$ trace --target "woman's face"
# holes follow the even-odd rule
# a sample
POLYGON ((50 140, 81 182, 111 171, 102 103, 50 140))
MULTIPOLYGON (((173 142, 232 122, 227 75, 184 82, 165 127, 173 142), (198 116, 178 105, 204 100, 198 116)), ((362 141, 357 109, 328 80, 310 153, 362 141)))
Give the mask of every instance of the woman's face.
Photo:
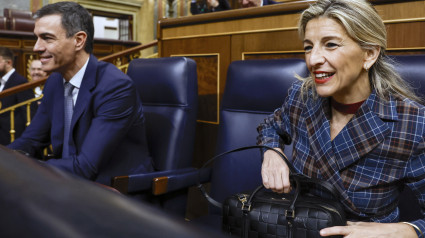
POLYGON ((343 103, 354 103, 366 99, 369 95, 371 91, 367 70, 364 69, 365 64, 369 69, 368 53, 364 50, 353 40, 348 36, 344 28, 336 21, 330 18, 324 17, 319 17, 311 20, 307 23, 305 32, 304 45, 306 61, 308 68, 315 83, 317 93, 323 97, 332 97, 337 101, 343 103))

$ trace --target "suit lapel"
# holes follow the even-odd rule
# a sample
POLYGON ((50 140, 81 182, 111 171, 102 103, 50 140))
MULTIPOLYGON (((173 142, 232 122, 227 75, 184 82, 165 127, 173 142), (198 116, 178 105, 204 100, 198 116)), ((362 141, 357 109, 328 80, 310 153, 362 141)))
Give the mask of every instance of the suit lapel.
POLYGON ((330 113, 329 100, 326 98, 321 98, 319 97, 316 102, 309 103, 307 107, 306 116, 306 125, 308 136, 310 140, 310 144, 312 151, 316 151, 315 154, 307 159, 303 171, 307 176, 328 179, 333 175, 337 169, 333 153, 330 137, 330 128, 329 119, 330 113))
POLYGON ((85 72, 83 78, 79 91, 77 100, 75 105, 72 119, 71 124, 71 131, 73 130, 76 123, 86 109, 90 100, 92 94, 91 93, 92 90, 95 86, 97 67, 97 59, 92 55, 91 55, 85 72))
POLYGON ((392 131, 384 120, 397 120, 397 114, 395 104, 392 100, 386 101, 379 100, 373 92, 366 102, 361 106, 352 119, 346 126, 335 138, 332 143, 333 143, 334 153, 339 170, 340 170, 352 164, 367 154, 383 141, 387 135, 392 131))
POLYGON ((393 120, 397 120, 396 106, 393 100, 385 101, 379 99, 374 92, 373 92, 352 119, 334 139, 332 142, 330 139, 330 126, 329 122, 330 116, 330 111, 329 100, 326 98, 319 98, 317 103, 309 103, 307 107, 306 116, 306 127, 310 141, 311 149, 317 152, 311 157, 306 160, 303 172, 307 175, 313 177, 321 177, 325 179, 333 178, 338 181, 337 175, 339 171, 355 162, 368 153, 384 140, 387 135, 391 132, 385 121, 393 120))
POLYGON ((6 90, 7 89, 15 86, 14 83, 15 80, 13 80, 15 73, 16 75, 16 70, 15 72, 11 74, 9 78, 5 84, 5 85, 3 89, 4 90, 6 90))
POLYGON ((53 97, 51 101, 52 102, 44 100, 43 99, 43 103, 52 104, 52 109, 53 109, 51 114, 52 118, 52 132, 53 136, 52 141, 56 141, 61 145, 63 144, 64 122, 64 95, 63 78, 61 74, 57 73, 53 73, 47 80, 46 84, 53 84, 49 92, 45 94, 52 93, 53 97))
POLYGON ((391 131, 385 121, 397 120, 397 115, 395 103, 391 98, 387 101, 380 100, 373 92, 356 114, 338 135, 331 142, 330 137, 330 126, 329 122, 330 116, 330 111, 329 100, 326 98, 319 98, 317 103, 313 103, 307 104, 306 119, 306 126, 312 149, 317 152, 306 160, 303 173, 311 177, 320 177, 330 182, 338 189, 343 199, 348 202, 348 207, 355 212, 357 210, 344 189, 343 180, 340 175, 339 171, 355 162, 363 157, 378 145, 391 131))

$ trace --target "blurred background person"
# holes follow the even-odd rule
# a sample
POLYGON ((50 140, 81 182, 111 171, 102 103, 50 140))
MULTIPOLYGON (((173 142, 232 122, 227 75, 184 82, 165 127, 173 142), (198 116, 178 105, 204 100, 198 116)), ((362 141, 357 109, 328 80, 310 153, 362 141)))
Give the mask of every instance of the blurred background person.
POLYGON ((191 3, 191 11, 192 15, 194 15, 204 13, 215 12, 219 11, 230 10, 231 8, 227 0, 205 0, 199 1, 193 0, 191 3))
MULTIPOLYGON (((42 70, 41 65, 42 67, 41 61, 37 59, 34 59, 31 63, 29 68, 29 72, 31 77, 30 81, 35 80, 39 80, 44 78, 48 75, 47 74, 46 72, 42 70)), ((41 96, 42 92, 42 86, 39 86, 34 89, 35 97, 37 97, 41 96)))
POLYGON ((279 3, 272 0, 239 0, 239 4, 241 8, 257 7, 274 4, 279 3))
MULTIPOLYGON (((28 82, 26 78, 17 73, 14 67, 14 55, 12 51, 8 48, 4 47, 0 47, 0 73, 1 79, 0 92, 5 90, 19 85, 28 82)), ((1 110, 19 103, 30 99, 34 97, 31 90, 27 90, 6 97, 0 98, 1 106, 1 110)), ((10 130, 11 132, 10 123, 10 112, 7 112, 0 114, 0 144, 5 145, 9 144, 11 141, 10 130)), ((15 109, 14 114, 14 122, 15 138, 17 138, 21 135, 25 128, 27 123, 26 116, 26 112, 25 107, 20 107, 15 109)))

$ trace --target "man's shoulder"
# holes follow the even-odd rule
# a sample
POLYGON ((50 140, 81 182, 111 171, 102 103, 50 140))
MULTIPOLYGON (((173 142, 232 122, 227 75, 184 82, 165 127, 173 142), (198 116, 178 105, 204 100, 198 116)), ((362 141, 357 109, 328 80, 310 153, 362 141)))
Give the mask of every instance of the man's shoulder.
POLYGON ((15 83, 16 84, 20 84, 27 83, 28 81, 25 77, 21 75, 16 71, 14 72, 13 72, 9 79, 13 80, 15 83))
POLYGON ((97 77, 103 79, 101 80, 110 81, 122 80, 126 81, 130 80, 129 76, 119 69, 114 65, 110 63, 102 61, 98 61, 97 66, 97 77))

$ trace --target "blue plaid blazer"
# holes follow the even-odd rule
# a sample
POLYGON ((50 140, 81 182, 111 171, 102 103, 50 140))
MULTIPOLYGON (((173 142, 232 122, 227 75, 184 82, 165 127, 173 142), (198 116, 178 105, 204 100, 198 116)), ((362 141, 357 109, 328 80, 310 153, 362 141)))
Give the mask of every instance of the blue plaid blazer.
MULTIPOLYGON (((333 184, 341 194, 342 201, 348 212, 357 216, 368 218, 376 222, 397 222, 399 217, 398 207, 388 214, 380 217, 374 217, 374 214, 379 214, 397 204, 400 188, 405 184, 411 187, 417 196, 422 207, 425 208, 425 155, 424 151, 425 117, 425 107, 415 102, 397 95, 391 95, 388 100, 383 100, 373 91, 369 97, 339 134, 332 141, 330 137, 330 107, 329 98, 318 97, 315 101, 310 97, 304 100, 300 98, 301 82, 296 82, 292 86, 282 107, 278 109, 259 126, 258 144, 283 148, 283 143, 280 137, 285 132, 291 135, 293 142, 292 162, 297 172, 302 173, 310 177, 326 180, 333 184)), ((421 230, 425 231, 425 220, 410 221, 418 226, 421 230)))

